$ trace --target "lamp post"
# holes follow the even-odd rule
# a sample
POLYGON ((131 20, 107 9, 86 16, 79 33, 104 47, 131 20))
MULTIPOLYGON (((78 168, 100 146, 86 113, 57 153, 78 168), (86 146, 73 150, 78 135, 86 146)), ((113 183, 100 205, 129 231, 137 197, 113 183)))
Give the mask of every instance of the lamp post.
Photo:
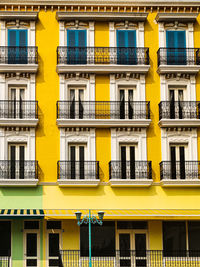
POLYGON ((102 225, 103 223, 104 212, 103 211, 99 211, 98 214, 99 219, 96 217, 91 215, 91 210, 89 210, 89 215, 84 216, 82 220, 81 217, 82 213, 78 211, 79 212, 75 212, 76 217, 77 221, 77 223, 80 227, 83 224, 88 224, 89 226, 89 267, 92 267, 92 261, 91 256, 92 258, 91 251, 91 224, 96 224, 102 225))

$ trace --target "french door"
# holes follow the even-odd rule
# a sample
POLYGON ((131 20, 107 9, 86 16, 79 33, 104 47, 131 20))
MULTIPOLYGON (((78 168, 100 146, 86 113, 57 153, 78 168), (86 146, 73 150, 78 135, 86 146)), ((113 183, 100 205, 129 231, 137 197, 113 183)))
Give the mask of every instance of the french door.
POLYGON ((183 112, 182 102, 184 99, 184 91, 181 89, 170 89, 169 93, 170 103, 170 119, 182 119, 184 115, 183 112))
POLYGON ((131 89, 127 88, 128 89, 120 89, 119 94, 120 92, 120 119, 133 119, 134 113, 133 98, 134 100, 134 90, 130 88, 131 89))
POLYGON ((87 31, 85 30, 67 30, 67 64, 87 64, 87 31))
POLYGON ((24 251, 25 267, 39 267, 39 231, 33 230, 24 230, 24 251))
POLYGON ((23 102, 25 98, 25 88, 21 87, 17 88, 12 87, 10 88, 9 89, 9 117, 12 118, 18 118, 22 119, 24 117, 25 113, 25 109, 24 102, 23 102))
POLYGON ((137 147, 133 145, 121 145, 120 147, 120 151, 121 169, 121 179, 134 179, 136 178, 136 174, 135 161, 137 151, 137 147))
POLYGON ((24 179, 25 177, 25 160, 26 148, 26 144, 9 144, 9 151, 10 169, 10 178, 13 179, 24 179))
POLYGON ((69 90, 70 106, 70 119, 75 119, 75 118, 79 119, 83 119, 84 113, 83 101, 84 99, 84 89, 76 88, 69 90))
POLYGON ((148 256, 146 251, 147 249, 147 233, 146 231, 138 230, 119 230, 117 233, 117 249, 118 253, 117 258, 117 266, 120 267, 145 267, 149 266, 148 263, 148 256))
POLYGON ((59 252, 61 245, 60 247, 61 240, 61 236, 60 232, 51 231, 48 231, 47 234, 47 243, 48 241, 47 250, 47 257, 48 255, 47 262, 48 262, 47 266, 50 267, 59 267, 59 252))
POLYGON ((171 179, 184 179, 186 178, 185 163, 185 159, 187 156, 187 146, 185 145, 171 145, 170 147, 170 151, 171 169, 171 179))
POLYGON ((71 179, 84 179, 85 177, 85 168, 84 164, 85 158, 85 145, 81 144, 77 144, 75 145, 71 144, 69 147, 69 155, 71 167, 71 179))
POLYGON ((26 29, 8 29, 8 64, 26 64, 28 63, 27 56, 27 42, 28 30, 26 29))

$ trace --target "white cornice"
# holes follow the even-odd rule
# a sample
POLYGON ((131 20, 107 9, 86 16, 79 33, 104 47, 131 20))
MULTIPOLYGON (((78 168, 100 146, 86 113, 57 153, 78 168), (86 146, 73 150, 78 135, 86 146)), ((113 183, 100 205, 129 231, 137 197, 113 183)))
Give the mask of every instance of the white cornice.
POLYGON ((58 21, 69 21, 77 19, 80 20, 90 20, 92 19, 96 21, 118 21, 125 20, 138 22, 142 22, 146 21, 148 14, 149 13, 139 12, 57 12, 56 17, 58 21))
POLYGON ((174 127, 172 128, 177 127, 200 127, 200 119, 161 119, 158 124, 159 124, 160 127, 174 127))
POLYGON ((0 119, 0 127, 6 127, 4 126, 11 127, 36 127, 39 121, 37 120, 39 119, 0 119))
POLYGON ((36 21, 38 17, 38 12, 29 12, 25 11, 27 12, 19 11, 0 11, 0 20, 7 20, 5 21, 10 20, 8 21, 13 20, 23 20, 36 21))
POLYGON ((195 22, 198 15, 198 13, 158 13, 156 17, 156 21, 159 22, 168 22, 172 21, 189 22, 195 22))
POLYGON ((157 70, 158 74, 168 74, 175 73, 175 74, 179 73, 192 74, 196 74, 198 73, 200 69, 200 65, 160 65, 157 70))
POLYGON ((37 73, 38 69, 38 64, 0 64, 0 73, 12 73, 10 72, 15 73, 37 73))

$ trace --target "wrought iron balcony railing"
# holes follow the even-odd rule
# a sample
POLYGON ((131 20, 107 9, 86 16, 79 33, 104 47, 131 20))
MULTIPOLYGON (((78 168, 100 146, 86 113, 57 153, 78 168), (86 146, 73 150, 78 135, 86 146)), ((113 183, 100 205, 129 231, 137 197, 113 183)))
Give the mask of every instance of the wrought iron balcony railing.
POLYGON ((130 48, 122 47, 118 47, 120 48, 114 47, 57 47, 57 64, 109 64, 132 65, 149 65, 149 48, 137 47, 139 48, 133 47, 128 47, 130 48))
POLYGON ((58 161, 58 180, 62 179, 63 180, 94 180, 99 179, 99 162, 97 161, 58 161))
POLYGON ((157 51, 158 61, 158 66, 163 65, 200 65, 200 48, 159 48, 158 53, 157 51))
POLYGON ((180 180, 186 180, 190 181, 199 179, 200 177, 200 161, 174 161, 176 162, 168 161, 162 161, 160 164, 160 179, 163 180, 169 180, 173 179, 180 180))
MULTIPOLYGON (((92 256, 92 266, 99 266, 103 267, 112 266, 125 266, 132 267, 130 266, 141 267, 143 266, 148 267, 155 267, 168 266, 172 267, 179 266, 183 266, 200 267, 200 251, 173 251, 151 250, 128 250, 122 251, 116 250, 118 251, 107 251, 106 255, 104 254, 100 256, 92 256)), ((74 266, 81 267, 89 267, 89 258, 88 254, 83 253, 79 250, 61 250, 60 253, 59 267, 70 267, 74 266)))
POLYGON ((7 46, 1 46, 0 49, 0 64, 38 64, 38 47, 32 46, 23 47, 7 46))
POLYGON ((24 160, 0 160, 0 180, 9 179, 13 179, 17 180, 18 179, 38 179, 38 161, 24 160))
POLYGON ((152 170, 151 161, 110 161, 109 164, 109 175, 110 179, 137 179, 141 180, 146 179, 152 179, 152 170))
POLYGON ((163 101, 159 103, 159 119, 200 119, 200 102, 194 101, 163 101))
POLYGON ((4 100, 0 100, 0 118, 3 119, 37 119, 38 117, 38 101, 30 101, 4 100))
POLYGON ((60 119, 150 119, 150 102, 146 101, 89 101, 57 101, 57 118, 60 119))
POLYGON ((0 266, 3 267, 10 267, 11 265, 11 257, 9 256, 0 256, 0 266))

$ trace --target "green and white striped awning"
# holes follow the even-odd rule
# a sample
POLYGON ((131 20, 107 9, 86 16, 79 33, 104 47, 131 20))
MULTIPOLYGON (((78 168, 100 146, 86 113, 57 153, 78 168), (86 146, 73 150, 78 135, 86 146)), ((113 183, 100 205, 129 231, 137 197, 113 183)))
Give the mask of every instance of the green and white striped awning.
POLYGON ((43 219, 44 217, 44 211, 41 209, 1 209, 0 212, 0 219, 9 219, 20 218, 43 219))

